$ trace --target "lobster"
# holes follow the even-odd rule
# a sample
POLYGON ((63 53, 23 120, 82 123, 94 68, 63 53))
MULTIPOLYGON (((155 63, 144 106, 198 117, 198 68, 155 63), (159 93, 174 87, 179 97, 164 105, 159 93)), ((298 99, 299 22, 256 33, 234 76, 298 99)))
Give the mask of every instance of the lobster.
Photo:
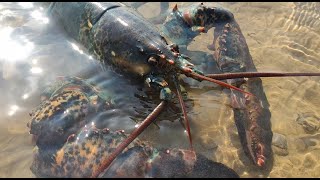
MULTIPOLYGON (((200 81, 209 81, 231 89, 236 108, 235 112, 243 131, 238 133, 245 138, 244 148, 248 150, 253 161, 260 167, 264 166, 267 155, 268 143, 264 144, 262 129, 259 122, 264 120, 258 120, 266 114, 261 112, 260 99, 264 95, 261 90, 261 81, 257 78, 244 82, 243 77, 263 77, 298 75, 311 76, 319 76, 319 73, 249 73, 205 74, 196 68, 189 57, 180 53, 178 44, 168 44, 168 39, 174 41, 173 37, 165 39, 153 24, 147 21, 133 9, 129 8, 121 3, 87 3, 81 2, 65 3, 55 2, 50 5, 48 12, 66 31, 70 36, 81 44, 103 64, 111 67, 125 75, 145 81, 148 86, 160 91, 160 97, 162 101, 152 113, 145 119, 141 125, 128 136, 101 166, 100 170, 107 168, 111 163, 160 113, 168 102, 172 100, 173 96, 170 86, 175 86, 186 124, 190 144, 192 150, 192 139, 182 95, 183 91, 179 82, 179 73, 200 81), (228 80, 229 84, 219 80, 236 78, 237 80, 228 80), (230 81, 237 86, 230 85, 230 81), (244 94, 238 94, 236 90, 244 94), (239 107, 245 108, 239 110, 239 107)), ((240 72, 250 70, 254 67, 244 38, 231 12, 218 8, 208 8, 201 4, 184 15, 175 7, 172 13, 178 22, 176 27, 184 30, 174 34, 188 32, 187 40, 189 41, 201 32, 206 32, 210 27, 215 27, 215 58, 222 72, 240 72)), ((92 177, 97 177, 99 173, 95 173, 92 177)), ((268 109, 265 111, 270 113, 268 109)))

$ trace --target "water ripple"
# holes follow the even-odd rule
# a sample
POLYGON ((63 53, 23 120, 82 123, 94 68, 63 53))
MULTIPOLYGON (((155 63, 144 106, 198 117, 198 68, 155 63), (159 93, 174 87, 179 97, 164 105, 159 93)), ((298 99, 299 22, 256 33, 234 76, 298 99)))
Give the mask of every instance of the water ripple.
POLYGON ((287 31, 300 31, 304 28, 306 28, 319 33, 320 31, 319 27, 320 19, 320 4, 316 2, 295 2, 295 6, 290 16, 286 22, 285 24, 286 30, 287 31))

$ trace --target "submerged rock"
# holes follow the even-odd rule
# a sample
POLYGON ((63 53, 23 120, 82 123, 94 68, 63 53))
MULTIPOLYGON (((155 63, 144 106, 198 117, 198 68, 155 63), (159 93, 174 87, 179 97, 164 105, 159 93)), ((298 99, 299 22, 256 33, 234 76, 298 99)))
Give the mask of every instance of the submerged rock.
POLYGON ((285 156, 289 154, 288 149, 287 141, 286 136, 282 135, 283 134, 273 133, 272 146, 273 152, 278 155, 283 156, 285 156))
POLYGON ((320 145, 320 134, 318 133, 319 134, 310 135, 302 137, 300 137, 295 140, 296 148, 299 152, 305 152, 307 150, 311 150, 318 149, 320 145))
POLYGON ((317 134, 313 135, 299 138, 305 143, 303 144, 305 144, 307 148, 314 147, 318 146, 320 143, 320 134, 317 134))
POLYGON ((308 113, 304 113, 298 114, 298 118, 296 120, 303 128, 306 133, 312 134, 316 132, 320 129, 320 118, 315 115, 315 114, 311 112, 306 112, 308 113))

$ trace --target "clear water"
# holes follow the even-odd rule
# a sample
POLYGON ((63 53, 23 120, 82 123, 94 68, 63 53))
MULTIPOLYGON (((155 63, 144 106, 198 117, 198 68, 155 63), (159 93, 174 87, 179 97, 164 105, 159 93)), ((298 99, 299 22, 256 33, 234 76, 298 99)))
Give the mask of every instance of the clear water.
MULTIPOLYGON (((30 118, 28 113, 40 103, 39 92, 47 85, 53 82, 56 76, 72 75, 95 81, 101 86, 108 88, 119 108, 109 113, 104 125, 112 129, 123 129, 129 132, 133 130, 136 122, 143 119, 157 104, 156 96, 149 96, 144 87, 140 84, 107 70, 103 70, 99 64, 89 55, 83 52, 80 46, 64 35, 63 31, 54 25, 42 15, 46 8, 34 3, 2 2, 0 6, 0 79, 0 126, 1 130, 0 177, 34 177, 29 168, 32 161, 33 146, 26 124, 30 118)), ((270 105, 272 128, 274 133, 281 134, 286 137, 288 148, 286 153, 281 152, 274 145, 274 161, 272 170, 267 172, 260 170, 252 165, 249 159, 244 154, 238 136, 228 95, 219 87, 203 88, 209 84, 189 82, 187 108, 196 151, 215 161, 221 162, 232 168, 242 177, 320 177, 320 134, 319 130, 320 122, 320 77, 289 77, 287 78, 262 78, 263 86, 270 105), (311 131, 305 128, 301 122, 312 124, 315 128, 311 131)), ((304 3, 282 2, 277 3, 257 2, 239 2, 235 3, 227 2, 220 3, 208 2, 207 6, 218 6, 226 8, 233 12, 238 23, 247 41, 254 63, 259 71, 302 72, 320 72, 320 2, 304 3)), ((184 130, 179 121, 181 114, 172 109, 168 109, 159 119, 156 127, 153 123, 139 138, 152 142, 156 147, 171 147, 188 148, 189 144, 184 130)), ((207 34, 201 34, 187 49, 191 51, 211 52, 205 47, 213 40, 213 33, 211 29, 207 34)), ((148 3, 137 9, 147 18, 156 16, 155 12, 160 13, 159 3, 148 3)), ((191 2, 185 3, 179 2, 178 7, 189 6, 191 2)), ((171 7, 176 4, 170 2, 171 7)))

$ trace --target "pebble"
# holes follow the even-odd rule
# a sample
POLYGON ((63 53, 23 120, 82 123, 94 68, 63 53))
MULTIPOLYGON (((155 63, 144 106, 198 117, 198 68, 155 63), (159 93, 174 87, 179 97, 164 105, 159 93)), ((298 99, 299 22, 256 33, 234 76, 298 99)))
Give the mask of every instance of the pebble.
POLYGON ((316 134, 314 135, 310 135, 302 137, 299 137, 299 138, 295 140, 296 144, 297 151, 298 150, 303 151, 307 149, 317 148, 317 147, 320 143, 320 134, 316 134))
POLYGON ((304 167, 308 169, 311 168, 309 169, 313 169, 317 163, 316 162, 314 159, 316 159, 310 154, 306 154, 303 164, 304 167))
POLYGON ((320 128, 320 118, 315 115, 314 113, 308 112, 309 113, 304 113, 298 114, 298 118, 296 120, 297 123, 302 126, 305 132, 311 134, 316 133, 320 128))
POLYGON ((286 136, 283 135, 278 133, 273 133, 272 144, 272 148, 274 153, 281 156, 285 156, 289 154, 288 149, 287 141, 286 136))
POLYGON ((294 141, 296 150, 299 152, 304 152, 307 148, 306 144, 304 143, 302 139, 298 138, 300 139, 297 139, 294 141))

